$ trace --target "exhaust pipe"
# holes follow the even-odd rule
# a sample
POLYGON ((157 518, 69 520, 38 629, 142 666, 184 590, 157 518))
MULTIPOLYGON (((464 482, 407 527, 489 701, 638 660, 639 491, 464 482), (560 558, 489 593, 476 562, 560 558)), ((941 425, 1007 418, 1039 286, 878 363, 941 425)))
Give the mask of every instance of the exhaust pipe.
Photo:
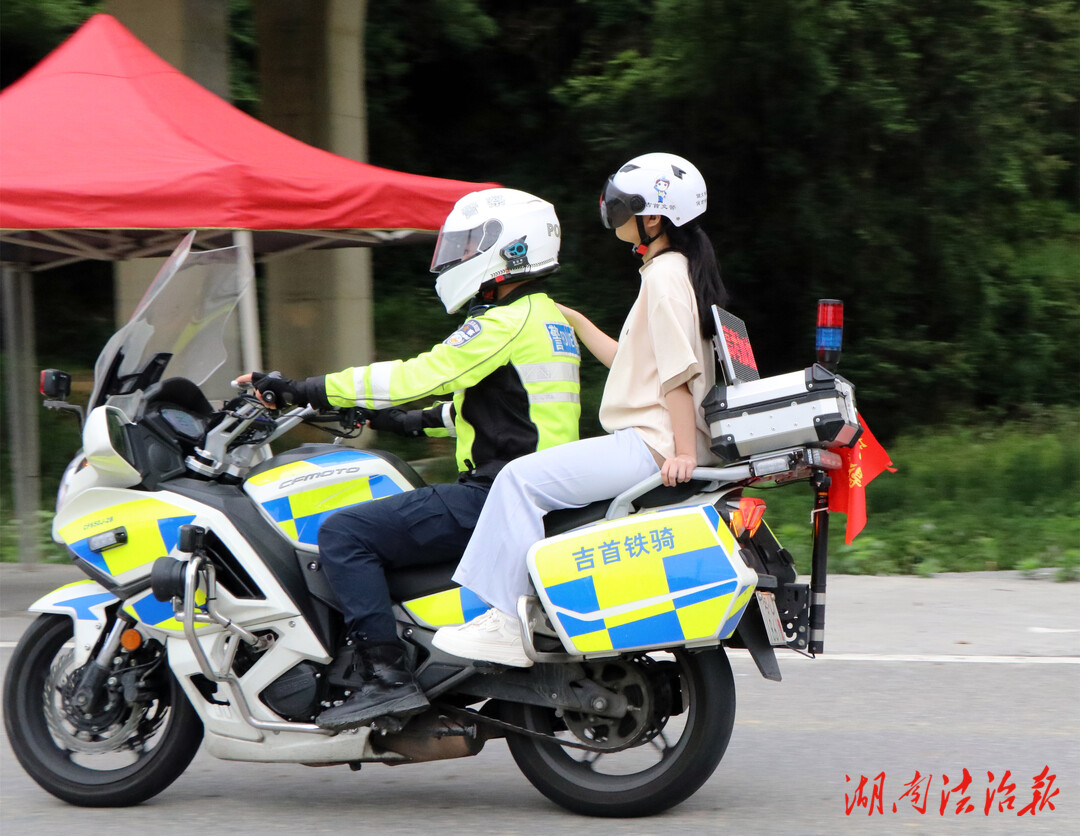
POLYGON ((434 711, 430 710, 415 717, 399 732, 371 738, 372 746, 404 756, 414 763, 471 756, 478 754, 488 738, 478 725, 464 725, 434 711))

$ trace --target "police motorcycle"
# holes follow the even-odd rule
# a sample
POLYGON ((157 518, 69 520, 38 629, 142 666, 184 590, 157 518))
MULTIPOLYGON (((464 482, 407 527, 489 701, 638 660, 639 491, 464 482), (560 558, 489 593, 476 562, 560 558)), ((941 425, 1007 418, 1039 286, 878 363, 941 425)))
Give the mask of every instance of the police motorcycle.
MULTIPOLYGON (((29 608, 37 614, 12 655, 3 692, 5 730, 20 764, 43 789, 76 806, 133 806, 163 791, 184 772, 201 744, 214 757, 235 761, 328 765, 403 764, 476 755, 490 739, 504 738, 521 772, 544 795, 573 812, 601 817, 657 814, 689 797, 708 779, 725 753, 735 718, 735 690, 726 648, 746 648, 766 679, 780 680, 775 647, 813 655, 823 649, 828 479, 859 432, 851 386, 823 366, 759 381, 741 322, 717 309, 721 381, 705 406, 723 466, 698 468, 693 482, 668 489, 655 476, 612 500, 548 515, 547 535, 527 556, 536 595, 522 597, 518 609, 532 668, 509 668, 449 656, 431 645, 438 627, 466 622, 487 609, 475 594, 450 582, 453 565, 414 568, 390 575, 399 631, 432 708, 404 721, 389 715, 361 728, 332 734, 312 721, 349 694, 332 654, 342 645, 343 621, 320 565, 316 533, 326 514, 423 485, 414 469, 391 454, 334 443, 306 444, 274 456, 269 445, 300 423, 354 436, 364 423, 355 409, 317 415, 310 407, 275 415, 250 395, 228 390, 229 324, 253 271, 238 248, 194 252, 192 232, 168 260, 129 322, 113 336, 98 359, 79 452, 63 476, 52 533, 88 577, 47 594, 29 608), (815 538, 812 583, 798 583, 792 559, 761 520, 765 504, 742 493, 753 484, 807 482, 813 486, 815 538)), ((49 406, 69 409, 70 376, 52 369, 41 378, 49 406)), ((818 328, 831 342, 840 348, 836 327, 818 328)))

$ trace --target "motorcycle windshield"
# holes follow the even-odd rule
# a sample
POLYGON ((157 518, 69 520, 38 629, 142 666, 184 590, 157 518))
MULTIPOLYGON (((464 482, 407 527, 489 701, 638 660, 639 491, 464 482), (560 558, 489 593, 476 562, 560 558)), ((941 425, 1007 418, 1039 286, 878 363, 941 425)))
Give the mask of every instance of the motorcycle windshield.
POLYGON ((89 404, 92 409, 107 402, 132 416, 144 389, 161 378, 186 377, 201 386, 208 400, 226 400, 233 395, 228 382, 239 374, 239 331, 234 312, 242 293, 253 290, 253 267, 245 251, 238 246, 206 251, 192 251, 194 231, 186 236, 159 271, 126 325, 114 334, 96 360, 94 375, 94 387, 89 404))

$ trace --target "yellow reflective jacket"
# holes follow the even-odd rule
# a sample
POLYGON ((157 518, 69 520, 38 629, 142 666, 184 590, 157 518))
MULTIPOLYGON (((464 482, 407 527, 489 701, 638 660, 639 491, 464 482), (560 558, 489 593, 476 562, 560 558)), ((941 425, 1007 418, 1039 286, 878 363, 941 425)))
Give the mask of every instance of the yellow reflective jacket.
POLYGON ((308 378, 316 384, 311 401, 340 407, 356 405, 378 409, 453 393, 452 402, 424 411, 423 429, 428 435, 456 435, 456 459, 460 471, 478 471, 491 476, 504 464, 520 455, 578 439, 580 411, 579 348, 573 331, 550 298, 531 282, 515 290, 498 303, 471 317, 442 343, 412 359, 379 362, 326 375, 318 392, 319 378, 308 378))

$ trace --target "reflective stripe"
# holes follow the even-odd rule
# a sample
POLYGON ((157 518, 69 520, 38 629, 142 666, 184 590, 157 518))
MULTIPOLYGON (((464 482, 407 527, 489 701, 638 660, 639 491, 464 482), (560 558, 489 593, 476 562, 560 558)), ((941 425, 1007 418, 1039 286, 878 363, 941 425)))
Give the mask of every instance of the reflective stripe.
POLYGON ((543 362, 545 363, 521 364, 515 367, 523 383, 531 383, 553 381, 562 381, 579 382, 579 367, 578 363, 560 362, 543 362))
POLYGON ((449 437, 456 437, 456 427, 453 419, 452 410, 453 405, 452 402, 445 402, 442 406, 442 419, 444 427, 449 431, 449 437))
POLYGON ((562 392, 552 392, 548 393, 528 393, 528 399, 530 403, 546 403, 561 402, 580 403, 580 397, 578 393, 562 392))
POLYGON ((393 360, 374 363, 367 367, 369 374, 370 392, 365 392, 358 386, 358 397, 370 397, 373 402, 391 402, 391 373, 393 360))

